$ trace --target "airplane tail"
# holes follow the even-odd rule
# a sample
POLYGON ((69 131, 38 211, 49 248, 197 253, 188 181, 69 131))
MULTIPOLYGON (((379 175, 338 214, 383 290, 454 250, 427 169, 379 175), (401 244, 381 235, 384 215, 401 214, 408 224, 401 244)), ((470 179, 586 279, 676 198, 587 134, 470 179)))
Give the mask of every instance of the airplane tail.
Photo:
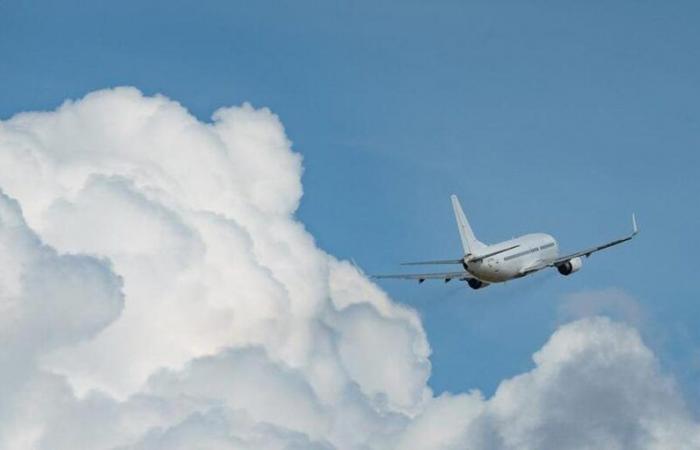
POLYGON ((461 205, 457 196, 453 194, 451 197, 452 204, 456 219, 460 235, 461 240, 465 255, 471 254, 480 249, 486 247, 483 243, 476 239, 476 238, 462 209, 461 205))

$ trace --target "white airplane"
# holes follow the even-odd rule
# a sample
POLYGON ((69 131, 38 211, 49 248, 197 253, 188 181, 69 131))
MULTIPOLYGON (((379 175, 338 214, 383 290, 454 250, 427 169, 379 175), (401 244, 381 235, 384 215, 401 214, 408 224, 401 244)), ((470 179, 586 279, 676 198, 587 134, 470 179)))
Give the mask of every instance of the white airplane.
POLYGON ((373 275, 373 277, 379 279, 391 278, 416 280, 420 283, 428 279, 441 279, 447 282, 453 279, 464 281, 473 289, 479 289, 494 283, 504 282, 516 278, 520 278, 548 267, 556 267, 560 274, 569 275, 579 270, 582 266, 582 256, 588 257, 593 253, 630 240, 639 232, 634 214, 632 216, 633 233, 625 237, 564 256, 560 256, 557 242, 551 235, 542 233, 529 234, 496 244, 487 245, 477 240, 462 209, 461 205, 456 195, 452 195, 451 198, 464 252, 463 258, 454 260, 425 261, 405 263, 401 265, 420 265, 461 264, 464 270, 449 272, 413 274, 373 275))

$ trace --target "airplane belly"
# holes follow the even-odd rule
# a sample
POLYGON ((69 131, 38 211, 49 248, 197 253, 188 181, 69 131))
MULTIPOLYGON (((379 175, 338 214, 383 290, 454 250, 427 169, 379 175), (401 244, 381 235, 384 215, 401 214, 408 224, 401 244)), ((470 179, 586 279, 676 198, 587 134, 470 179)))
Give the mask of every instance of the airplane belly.
POLYGON ((487 282, 494 283, 506 281, 514 278, 514 275, 508 266, 503 264, 499 261, 492 261, 490 262, 487 261, 470 265, 469 272, 479 279, 487 282))

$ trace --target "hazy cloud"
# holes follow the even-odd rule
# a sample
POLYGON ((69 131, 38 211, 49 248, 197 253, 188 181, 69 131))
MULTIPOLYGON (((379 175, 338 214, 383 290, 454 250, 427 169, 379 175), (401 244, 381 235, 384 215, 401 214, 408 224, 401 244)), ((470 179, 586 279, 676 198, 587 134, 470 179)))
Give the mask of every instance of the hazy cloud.
POLYGON ((619 289, 613 288, 606 289, 586 291, 569 294, 565 297, 559 308, 559 316, 562 321, 567 321, 587 317, 591 317, 599 315, 604 315, 627 322, 637 327, 642 326, 645 318, 643 309, 639 303, 629 294, 619 289))

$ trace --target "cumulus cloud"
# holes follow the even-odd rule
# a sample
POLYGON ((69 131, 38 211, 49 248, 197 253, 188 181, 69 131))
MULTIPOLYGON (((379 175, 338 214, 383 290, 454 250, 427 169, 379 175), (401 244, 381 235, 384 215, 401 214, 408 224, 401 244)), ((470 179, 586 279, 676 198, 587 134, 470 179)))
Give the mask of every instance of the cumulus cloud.
POLYGON ((698 428, 670 379, 664 375, 634 329, 605 319, 587 318, 562 326, 535 356, 534 370, 502 382, 494 396, 487 400, 478 392, 435 397, 428 386, 430 348, 417 313, 392 301, 354 267, 323 252, 293 215, 301 199, 301 157, 292 151, 280 120, 268 110, 246 105, 215 111, 211 123, 201 123, 176 102, 161 96, 147 97, 131 87, 95 92, 52 111, 24 113, 0 123, 0 207, 0 299, 3 366, 0 447, 14 449, 234 449, 667 448, 700 448, 698 428))
MULTIPOLYGON (((46 412, 42 405, 45 390, 52 390, 53 377, 36 369, 41 357, 60 347, 73 345, 92 338, 120 315, 124 304, 121 278, 113 272, 109 261, 85 255, 60 254, 46 244, 26 225, 18 203, 0 191, 0 368, 0 443, 6 448, 29 448, 34 437, 40 436, 43 428, 43 416, 46 412)), ((67 394, 64 389, 58 396, 67 394)))
POLYGON ((672 380, 662 374, 652 353, 642 342, 638 333, 628 326, 598 317, 570 323, 557 330, 543 348, 534 355, 535 368, 531 371, 502 382, 491 399, 483 401, 477 393, 452 397, 447 396, 428 406, 425 414, 410 426, 415 430, 401 448, 434 448, 433 442, 444 444, 438 448, 507 449, 645 449, 700 448, 700 430, 697 423, 690 418, 672 380), (445 433, 438 433, 424 443, 417 440, 424 436, 431 437, 430 433, 420 432, 424 420, 439 423, 439 418, 454 422, 462 433, 444 445, 445 433), (434 408, 441 410, 441 414, 432 412, 434 408), (467 413, 466 418, 455 411, 467 413))

